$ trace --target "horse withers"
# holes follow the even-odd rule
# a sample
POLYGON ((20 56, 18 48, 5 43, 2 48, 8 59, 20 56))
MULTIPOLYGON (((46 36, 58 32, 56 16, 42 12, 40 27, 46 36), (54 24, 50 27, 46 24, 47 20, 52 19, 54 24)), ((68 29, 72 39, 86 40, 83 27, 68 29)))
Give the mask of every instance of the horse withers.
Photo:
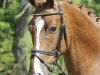
POLYGON ((34 16, 31 20, 29 24, 29 30, 31 34, 34 48, 32 52, 33 55, 30 57, 32 57, 30 67, 30 75, 48 75, 49 73, 48 68, 50 71, 50 68, 55 60, 55 58, 56 56, 63 55, 68 73, 70 75, 100 75, 100 34, 100 21, 96 16, 81 5, 77 5, 71 2, 64 0, 58 1, 57 3, 57 0, 29 0, 29 1, 35 8, 34 16), (61 20, 63 20, 63 24, 65 24, 61 26, 62 22, 61 20), (62 29, 62 33, 60 35, 60 33, 62 29), (60 41, 59 43, 59 39, 60 37, 60 41), (57 49, 57 47, 59 47, 58 50, 57 49), (59 52, 56 52, 57 50, 59 52))

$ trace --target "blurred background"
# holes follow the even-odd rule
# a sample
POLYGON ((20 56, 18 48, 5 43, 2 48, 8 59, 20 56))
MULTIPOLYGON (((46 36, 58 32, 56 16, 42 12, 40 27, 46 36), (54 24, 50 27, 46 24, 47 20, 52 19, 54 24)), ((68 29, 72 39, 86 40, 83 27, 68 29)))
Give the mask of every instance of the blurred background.
MULTIPOLYGON (((32 48, 32 45, 31 36, 28 30, 28 23, 32 17, 32 13, 34 12, 34 8, 29 4, 27 0, 0 0, 0 75, 28 75, 29 66, 30 62, 30 52, 32 48)), ((93 12, 98 16, 100 16, 100 0, 71 0, 74 1, 76 3, 80 4, 84 4, 85 6, 86 7, 92 10, 92 12, 93 12)), ((65 69, 64 62, 62 56, 59 61, 65 71, 65 69)), ((54 74, 50 74, 53 75, 57 75, 56 71, 54 74)))

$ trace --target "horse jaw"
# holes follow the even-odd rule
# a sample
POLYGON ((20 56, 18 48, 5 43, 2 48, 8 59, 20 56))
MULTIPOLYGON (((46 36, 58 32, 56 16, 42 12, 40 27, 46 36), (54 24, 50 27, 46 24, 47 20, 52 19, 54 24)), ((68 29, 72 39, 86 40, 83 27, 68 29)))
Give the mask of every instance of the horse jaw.
MULTIPOLYGON (((38 74, 44 75, 48 75, 48 71, 44 64, 43 65, 37 57, 35 57, 34 60, 34 66, 35 74, 40 75, 38 74)), ((42 17, 38 17, 35 21, 36 29, 37 29, 36 40, 36 49, 40 49, 40 43, 39 36, 40 38, 40 33, 44 25, 44 19, 43 21, 42 17)), ((39 56, 38 52, 37 55, 39 56)))

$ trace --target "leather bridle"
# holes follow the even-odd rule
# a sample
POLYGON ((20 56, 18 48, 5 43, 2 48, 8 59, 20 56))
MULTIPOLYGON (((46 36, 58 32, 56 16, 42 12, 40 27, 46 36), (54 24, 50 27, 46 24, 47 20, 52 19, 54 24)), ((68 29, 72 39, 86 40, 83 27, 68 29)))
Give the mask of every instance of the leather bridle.
MULTIPOLYGON (((56 65, 56 66, 59 70, 60 71, 59 75, 68 75, 66 74, 65 73, 62 69, 57 62, 57 61, 61 55, 61 51, 60 53, 61 47, 61 43, 63 35, 64 35, 64 38, 67 46, 67 37, 65 29, 65 26, 63 20, 63 11, 62 13, 60 5, 58 1, 59 0, 57 0, 58 4, 58 12, 56 13, 44 13, 38 14, 34 13, 33 16, 46 16, 55 15, 59 15, 60 17, 60 24, 59 31, 59 35, 56 48, 54 51, 47 50, 43 50, 33 49, 31 52, 31 58, 37 57, 40 61, 42 63, 46 66, 50 73, 51 71, 52 73, 52 67, 49 65, 56 65), (43 60, 45 59, 43 59, 36 54, 36 53, 48 55, 46 56, 54 56, 54 61, 53 62, 49 64, 45 61, 43 60)), ((40 75, 41 75, 41 74, 40 73, 40 75)))

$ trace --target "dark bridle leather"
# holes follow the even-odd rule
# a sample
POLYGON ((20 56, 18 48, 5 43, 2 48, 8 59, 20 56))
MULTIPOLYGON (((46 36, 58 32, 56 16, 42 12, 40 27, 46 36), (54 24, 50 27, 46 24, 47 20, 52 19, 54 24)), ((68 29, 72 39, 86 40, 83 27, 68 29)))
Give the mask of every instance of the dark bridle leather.
MULTIPOLYGON (((63 20, 63 11, 62 13, 60 5, 58 1, 59 0, 57 0, 58 4, 58 12, 56 13, 44 13, 38 14, 34 13, 33 16, 46 16, 55 15, 59 15, 60 17, 60 24, 59 31, 59 35, 56 48, 54 51, 47 50, 43 50, 33 49, 31 52, 31 58, 37 57, 40 61, 42 63, 46 66, 50 73, 51 71, 52 73, 52 67, 49 65, 56 65, 56 66, 59 70, 60 71, 59 75, 68 75, 66 74, 65 73, 62 69, 57 62, 57 61, 61 55, 60 49, 61 51, 61 45, 62 37, 64 34, 64 38, 67 46, 67 37, 65 29, 65 26, 63 20), (54 61, 49 64, 50 63, 48 63, 43 59, 36 54, 36 53, 43 54, 50 56, 54 56, 54 61)), ((40 75, 41 75, 41 74, 40 73, 40 75)))

